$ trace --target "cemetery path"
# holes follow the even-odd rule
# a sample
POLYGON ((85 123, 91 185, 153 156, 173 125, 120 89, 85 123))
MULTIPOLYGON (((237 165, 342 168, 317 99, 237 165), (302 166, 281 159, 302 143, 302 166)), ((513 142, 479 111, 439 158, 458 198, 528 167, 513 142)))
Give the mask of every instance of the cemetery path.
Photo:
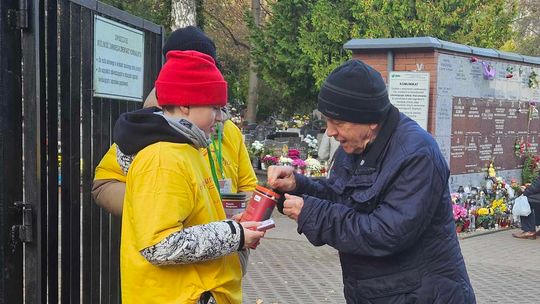
MULTIPOLYGON (((341 274, 337 252, 329 246, 313 247, 304 236, 296 233, 296 223, 275 211, 276 228, 269 230, 257 250, 252 250, 250 258, 248 272, 244 279, 244 304, 271 304, 276 303, 285 304, 308 303, 344 303, 341 274)), ((537 303, 540 298, 540 238, 536 240, 523 240, 511 238, 511 233, 517 230, 507 230, 465 239, 460 241, 470 278, 479 304, 498 303, 537 303)))

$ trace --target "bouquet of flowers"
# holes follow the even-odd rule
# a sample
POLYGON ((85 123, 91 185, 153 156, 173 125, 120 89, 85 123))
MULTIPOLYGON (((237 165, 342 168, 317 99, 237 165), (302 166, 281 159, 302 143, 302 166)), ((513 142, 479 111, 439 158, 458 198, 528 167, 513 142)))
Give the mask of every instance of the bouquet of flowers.
POLYGON ((306 163, 302 159, 298 158, 294 159, 293 160, 292 165, 295 169, 296 172, 300 174, 305 174, 306 163))
POLYGON ((306 167, 306 165, 305 161, 299 158, 295 158, 297 159, 293 159, 292 163, 292 167, 293 165, 294 167, 302 169, 306 167))
POLYGON ((262 159, 261 161, 267 166, 273 165, 277 165, 279 162, 279 158, 274 156, 269 155, 265 155, 262 159))
POLYGON ((296 149, 289 149, 288 152, 288 157, 294 160, 300 158, 300 151, 296 149))
POLYGON ((279 159, 279 164, 281 165, 288 166, 292 165, 293 161, 291 158, 287 157, 285 157, 281 156, 279 159))
POLYGON ((531 183, 534 181, 540 172, 540 155, 535 155, 531 153, 527 153, 525 156, 522 172, 522 181, 524 184, 531 183))
POLYGON ((467 210, 463 207, 460 205, 454 204, 453 207, 453 215, 456 226, 463 226, 467 217, 467 210))
POLYGON ((239 108, 235 107, 230 104, 228 104, 225 109, 226 109, 227 116, 229 116, 231 121, 237 126, 240 128, 241 128, 243 120, 239 108))
POLYGON ((306 165, 306 175, 311 176, 320 176, 322 173, 323 167, 320 162, 316 159, 309 157, 304 161, 306 165))
POLYGON ((276 127, 276 131, 284 130, 288 129, 289 125, 288 121, 276 120, 275 121, 276 127))
POLYGON ((250 147, 248 150, 249 153, 252 158, 260 158, 262 155, 264 151, 264 144, 257 140, 255 140, 250 146, 250 147))
POLYGON ((304 115, 294 114, 290 122, 291 127, 296 128, 301 128, 305 125, 309 123, 310 118, 309 115, 304 115))
POLYGON ((316 138, 311 135, 307 134, 303 140, 303 142, 307 143, 308 147, 308 153, 309 155, 313 155, 317 153, 318 149, 318 142, 316 138))
POLYGON ((492 202, 492 204, 491 208, 495 214, 504 214, 508 210, 507 206, 504 201, 504 198, 500 197, 502 198, 497 199, 492 202))
POLYGON ((512 179, 510 185, 514 192, 514 196, 517 196, 521 194, 522 190, 521 191, 521 186, 518 184, 516 179, 512 179))

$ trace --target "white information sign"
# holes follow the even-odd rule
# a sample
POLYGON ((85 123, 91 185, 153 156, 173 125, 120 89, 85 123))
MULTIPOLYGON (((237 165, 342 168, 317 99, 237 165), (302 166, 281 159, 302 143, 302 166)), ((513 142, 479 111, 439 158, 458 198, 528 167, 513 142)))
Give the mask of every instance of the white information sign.
POLYGON ((391 72, 390 74, 388 86, 389 92, 389 98, 392 104, 398 108, 402 112, 418 123, 422 127, 427 130, 429 99, 429 73, 421 72, 391 72))
POLYGON ((93 62, 94 66, 93 75, 93 96, 98 97, 137 101, 143 101, 144 49, 144 33, 140 31, 111 20, 95 15, 94 18, 94 54, 93 62))

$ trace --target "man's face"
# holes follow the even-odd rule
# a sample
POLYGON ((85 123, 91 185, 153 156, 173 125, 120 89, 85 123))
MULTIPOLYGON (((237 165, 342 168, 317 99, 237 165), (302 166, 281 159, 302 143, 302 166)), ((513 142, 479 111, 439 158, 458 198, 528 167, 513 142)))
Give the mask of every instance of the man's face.
POLYGON ((326 132, 329 137, 334 137, 340 144, 346 153, 353 154, 361 154, 365 149, 368 143, 369 143, 375 139, 377 128, 378 130, 378 124, 359 124, 328 118, 327 119, 327 127, 326 132))

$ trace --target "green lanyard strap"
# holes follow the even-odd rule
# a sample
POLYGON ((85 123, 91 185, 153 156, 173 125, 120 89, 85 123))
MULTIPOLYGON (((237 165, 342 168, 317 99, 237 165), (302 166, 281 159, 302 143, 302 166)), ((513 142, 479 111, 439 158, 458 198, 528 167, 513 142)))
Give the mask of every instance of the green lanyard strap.
MULTIPOLYGON (((222 161, 222 130, 219 124, 218 126, 217 124, 218 142, 219 150, 216 146, 214 139, 212 135, 212 141, 215 152, 216 150, 216 155, 218 163, 220 170, 221 178, 223 179, 224 178, 222 161)), ((217 189, 221 196, 221 190, 218 179, 215 166, 214 161, 211 150, 208 146, 207 150, 211 171, 213 180, 217 189)))
POLYGON ((217 176, 215 167, 212 154, 210 148, 207 148, 208 155, 211 171, 213 180, 217 189, 221 196, 221 190, 217 176))
POLYGON ((222 137, 223 131, 220 123, 219 125, 218 123, 217 128, 218 141, 218 145, 216 148, 216 143, 213 137, 212 142, 214 149, 215 152, 216 150, 216 155, 220 173, 221 177, 221 179, 224 179, 224 174, 222 158, 222 142, 223 138, 222 137))

